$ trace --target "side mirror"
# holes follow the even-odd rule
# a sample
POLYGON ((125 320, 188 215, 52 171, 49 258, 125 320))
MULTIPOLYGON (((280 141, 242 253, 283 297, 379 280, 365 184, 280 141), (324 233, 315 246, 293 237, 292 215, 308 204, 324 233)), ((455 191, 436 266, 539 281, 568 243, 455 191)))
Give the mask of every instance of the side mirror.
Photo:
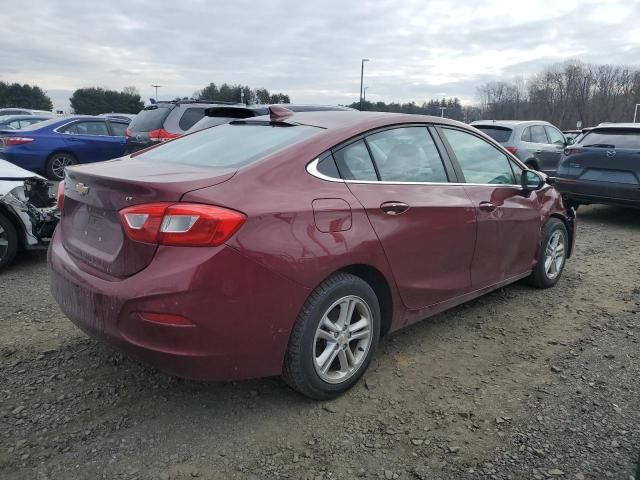
POLYGON ((533 191, 541 189, 545 184, 545 179, 543 175, 539 172, 532 170, 524 170, 521 175, 521 185, 524 191, 533 191))
POLYGON ((575 139, 573 138, 566 138, 566 140, 565 142, 567 146, 569 145, 573 145, 575 143, 575 139))

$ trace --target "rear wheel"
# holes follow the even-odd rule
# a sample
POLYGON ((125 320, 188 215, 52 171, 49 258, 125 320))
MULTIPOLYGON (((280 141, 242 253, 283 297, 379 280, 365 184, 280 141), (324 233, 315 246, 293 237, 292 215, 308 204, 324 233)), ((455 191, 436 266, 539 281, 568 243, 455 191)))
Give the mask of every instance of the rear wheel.
POLYGON ((380 309, 378 300, 372 288, 363 279, 350 274, 340 273, 332 276, 315 289, 307 300, 295 323, 291 336, 283 370, 283 378, 292 388, 313 399, 322 400, 336 397, 353 386, 365 372, 378 343, 380 328, 380 309))
POLYGON ((50 180, 59 181, 64 180, 64 169, 68 166, 74 165, 78 163, 75 156, 66 152, 62 152, 58 153, 54 153, 48 158, 46 166, 46 174, 50 180))
POLYGON ((539 249, 538 260, 537 264, 528 279, 531 284, 539 288, 548 288, 554 286, 558 281, 562 273, 565 263, 568 250, 568 233, 564 222, 556 218, 550 218, 543 227, 542 240, 539 249))
POLYGON ((18 247, 18 234, 12 222, 4 215, 0 212, 0 270, 11 262, 15 257, 18 247))

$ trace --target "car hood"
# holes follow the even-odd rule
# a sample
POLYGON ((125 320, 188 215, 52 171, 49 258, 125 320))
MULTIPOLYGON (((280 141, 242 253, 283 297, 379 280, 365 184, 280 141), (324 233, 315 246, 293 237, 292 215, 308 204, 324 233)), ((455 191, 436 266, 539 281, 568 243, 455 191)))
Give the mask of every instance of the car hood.
POLYGON ((30 178, 39 178, 44 179, 40 175, 22 168, 4 160, 0 160, 0 198, 15 188, 24 184, 24 180, 30 178))

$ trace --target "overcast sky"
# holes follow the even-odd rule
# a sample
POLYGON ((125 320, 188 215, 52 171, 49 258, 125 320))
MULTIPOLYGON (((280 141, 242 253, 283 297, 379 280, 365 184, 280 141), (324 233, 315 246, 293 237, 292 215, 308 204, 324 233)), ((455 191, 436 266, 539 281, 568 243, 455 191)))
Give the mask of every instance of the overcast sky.
POLYGON ((145 100, 153 95, 152 83, 161 85, 160 98, 190 95, 210 82, 240 83, 289 94, 298 103, 349 103, 358 99, 361 57, 372 59, 364 67, 368 100, 421 102, 432 97, 456 96, 473 103, 478 85, 488 81, 532 74, 553 63, 573 58, 586 62, 632 64, 640 62, 640 3, 636 0, 528 1, 524 2, 463 0, 453 1, 415 0, 325 1, 300 0, 168 1, 4 0, 0 3, 0 80, 40 85, 51 97, 56 108, 68 109, 68 97, 77 87, 98 86, 114 89, 135 85, 145 100))

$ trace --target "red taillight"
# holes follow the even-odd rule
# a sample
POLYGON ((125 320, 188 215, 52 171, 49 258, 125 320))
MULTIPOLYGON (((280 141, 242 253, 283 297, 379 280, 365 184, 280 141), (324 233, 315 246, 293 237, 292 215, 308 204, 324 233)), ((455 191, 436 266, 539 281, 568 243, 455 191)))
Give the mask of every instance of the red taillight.
POLYGON ((60 181, 58 184, 57 195, 57 209, 62 212, 62 209, 64 201, 64 181, 60 181))
POLYGON ((179 137, 180 135, 169 132, 161 128, 162 129, 157 129, 149 132, 148 134, 149 140, 154 141, 165 141, 173 139, 179 137))
POLYGON ((246 216, 238 212, 220 207, 200 204, 182 203, 154 203, 133 206, 121 210, 120 214, 123 226, 129 238, 135 241, 177 246, 217 246, 229 239, 244 223, 246 216))
POLYGON ((26 144, 30 143, 34 141, 34 139, 29 137, 4 137, 3 142, 5 147, 10 146, 14 146, 26 144))
POLYGON ((129 138, 131 136, 131 132, 130 128, 126 128, 125 131, 125 138, 129 138))
POLYGON ((505 149, 511 153, 511 154, 516 155, 517 149, 516 147, 505 147, 505 149))

